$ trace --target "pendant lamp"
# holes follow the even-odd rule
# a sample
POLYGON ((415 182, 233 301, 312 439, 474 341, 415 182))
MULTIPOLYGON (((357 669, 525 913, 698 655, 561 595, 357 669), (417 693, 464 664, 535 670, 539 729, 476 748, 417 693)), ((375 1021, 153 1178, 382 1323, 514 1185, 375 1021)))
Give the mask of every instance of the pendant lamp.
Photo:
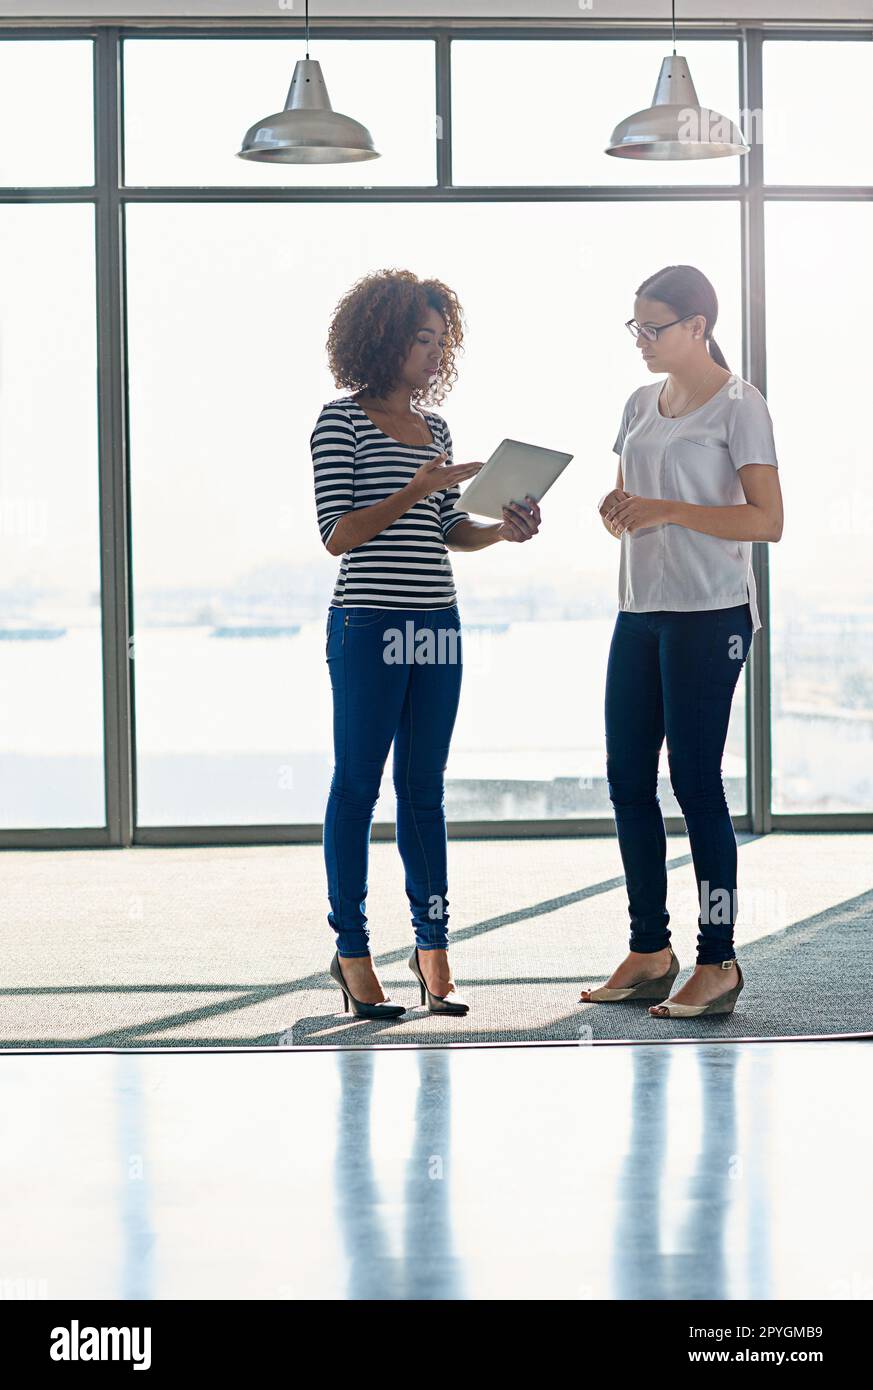
POLYGON ((725 116, 700 105, 686 59, 676 55, 675 0, 672 0, 672 56, 663 59, 651 107, 630 114, 616 126, 605 153, 612 156, 637 159, 668 160, 711 158, 748 153, 749 147, 737 126, 725 116))
POLYGON ((363 161, 380 157, 369 132, 360 122, 332 110, 320 63, 309 58, 309 4, 306 0, 305 31, 306 57, 296 63, 284 110, 264 117, 247 130, 237 157, 260 162, 313 164, 363 161))

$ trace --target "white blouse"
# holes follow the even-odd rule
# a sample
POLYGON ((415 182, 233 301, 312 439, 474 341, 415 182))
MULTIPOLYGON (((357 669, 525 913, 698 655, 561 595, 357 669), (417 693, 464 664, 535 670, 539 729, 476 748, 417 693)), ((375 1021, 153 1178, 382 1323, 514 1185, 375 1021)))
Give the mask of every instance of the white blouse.
MULTIPOLYGON (((701 406, 675 419, 660 415, 657 402, 663 379, 641 386, 629 396, 613 449, 621 458, 624 489, 641 497, 672 499, 705 506, 738 505, 746 501, 737 470, 748 464, 777 465, 772 422, 765 398, 753 385, 733 373, 718 392, 701 406)), ((619 581, 619 609, 636 612, 705 610, 732 607, 748 601, 756 632, 761 626, 751 563, 752 542, 722 539, 675 524, 664 524, 622 533, 619 581)))

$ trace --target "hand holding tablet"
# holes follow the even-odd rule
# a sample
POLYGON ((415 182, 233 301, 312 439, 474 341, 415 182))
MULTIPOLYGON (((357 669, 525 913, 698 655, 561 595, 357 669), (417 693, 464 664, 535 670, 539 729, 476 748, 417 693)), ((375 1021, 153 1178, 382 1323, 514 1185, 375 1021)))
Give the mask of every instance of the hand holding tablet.
POLYGON ((573 455, 507 438, 499 444, 454 505, 454 509, 465 511, 503 521, 505 507, 512 502, 522 503, 526 495, 539 502, 571 460, 573 455))
POLYGON ((528 494, 522 502, 512 501, 504 508, 503 521, 497 532, 498 538, 512 542, 525 542, 538 533, 541 520, 541 516, 538 502, 528 494))

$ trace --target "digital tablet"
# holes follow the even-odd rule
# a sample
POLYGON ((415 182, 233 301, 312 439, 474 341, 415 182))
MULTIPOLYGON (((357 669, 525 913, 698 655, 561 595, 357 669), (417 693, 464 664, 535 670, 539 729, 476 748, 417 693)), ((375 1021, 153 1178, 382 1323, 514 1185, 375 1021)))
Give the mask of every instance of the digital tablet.
POLYGON ((452 508, 503 521, 503 508, 512 500, 523 504, 525 496, 530 495, 539 503, 574 455, 506 438, 497 447, 454 504, 452 508))

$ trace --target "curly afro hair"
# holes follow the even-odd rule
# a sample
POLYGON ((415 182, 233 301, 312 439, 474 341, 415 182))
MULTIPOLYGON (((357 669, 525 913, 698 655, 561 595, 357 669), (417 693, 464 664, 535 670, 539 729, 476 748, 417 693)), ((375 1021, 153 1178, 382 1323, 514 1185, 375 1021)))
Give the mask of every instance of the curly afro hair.
POLYGON ((421 279, 406 269, 385 269, 360 278, 338 303, 331 322, 327 342, 329 363, 336 385, 382 398, 398 383, 403 363, 430 308, 439 311, 446 323, 446 341, 437 375, 424 387, 415 388, 410 395, 416 403, 439 405, 456 378, 455 353, 463 350, 463 312, 455 292, 439 279, 421 279))

